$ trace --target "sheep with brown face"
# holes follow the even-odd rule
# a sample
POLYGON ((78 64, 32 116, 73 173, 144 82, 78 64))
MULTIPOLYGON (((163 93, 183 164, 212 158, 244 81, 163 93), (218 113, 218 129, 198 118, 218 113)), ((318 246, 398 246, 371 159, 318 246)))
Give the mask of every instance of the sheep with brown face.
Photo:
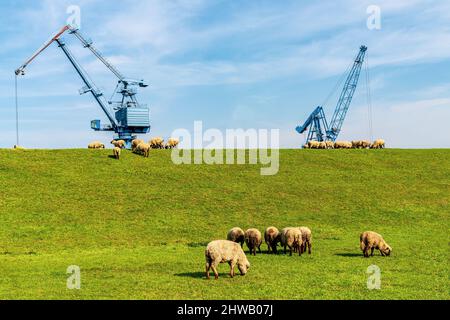
POLYGON ((179 139, 171 138, 169 138, 165 147, 167 149, 174 149, 178 146, 180 142, 179 139))
POLYGON ((149 142, 150 145, 152 149, 163 149, 164 147, 164 139, 160 137, 155 137, 157 138, 152 138, 149 142))
POLYGON ((230 276, 233 278, 235 274, 234 271, 236 264, 242 276, 245 275, 250 267, 250 264, 242 248, 238 243, 226 240, 217 240, 209 243, 205 251, 206 265, 206 278, 210 280, 210 268, 214 273, 216 281, 219 276, 217 268, 220 263, 228 262, 230 266, 230 276))
POLYGON ((363 252, 364 257, 369 257, 369 250, 371 251, 370 255, 373 256, 375 249, 379 250, 382 256, 388 256, 392 253, 392 248, 387 244, 381 235, 375 232, 370 231, 366 231, 360 235, 360 247, 363 252))
POLYGON ((279 231, 276 227, 270 227, 266 229, 264 237, 266 243, 268 247, 268 252, 271 253, 271 252, 276 254, 277 252, 277 246, 278 244, 281 240, 281 235, 279 231))
POLYGON ((261 252, 262 236, 260 231, 256 229, 252 228, 253 229, 248 229, 245 233, 245 242, 248 248, 249 248, 250 254, 256 255, 256 250, 257 248, 260 254, 261 252))
POLYGON ((302 239, 302 234, 299 228, 290 227, 282 230, 281 235, 281 246, 284 247, 284 252, 286 255, 286 250, 288 246, 290 251, 290 255, 291 257, 294 250, 298 251, 299 255, 303 254, 302 253, 302 249, 301 249, 303 244, 302 239))
POLYGON ((237 227, 230 229, 227 235, 227 240, 239 243, 242 248, 245 240, 245 234, 243 230, 240 228, 237 227))
POLYGON ((301 231, 302 237, 302 245, 301 250, 302 248, 302 253, 306 252, 306 248, 308 248, 308 254, 311 254, 312 242, 312 231, 307 227, 300 227, 299 230, 301 231))
POLYGON ((385 141, 382 139, 378 139, 369 147, 372 149, 384 149, 385 147, 385 141))

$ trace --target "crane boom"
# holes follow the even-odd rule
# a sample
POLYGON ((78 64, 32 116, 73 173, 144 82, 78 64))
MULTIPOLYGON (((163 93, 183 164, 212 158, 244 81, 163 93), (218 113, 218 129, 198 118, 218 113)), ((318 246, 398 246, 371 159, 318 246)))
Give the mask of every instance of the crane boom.
POLYGON ((340 132, 347 113, 357 87, 362 66, 364 62, 365 55, 367 50, 367 46, 361 46, 360 50, 356 58, 353 66, 349 75, 348 76, 331 121, 330 126, 330 130, 328 130, 327 135, 328 140, 335 141, 337 138, 340 132))
POLYGON ((96 87, 94 83, 90 81, 89 77, 85 73, 63 41, 59 39, 55 40, 75 69, 76 71, 82 79, 86 86, 79 92, 83 94, 89 92, 90 92, 103 111, 106 115, 111 124, 113 130, 117 130, 117 124, 114 118, 109 111, 108 104, 105 99, 102 92, 96 87))
POLYGON ((70 28, 67 24, 53 36, 30 57, 23 65, 18 68, 15 72, 16 75, 24 75, 26 67, 39 55, 46 49, 55 41, 60 38, 60 36, 66 32, 70 28))

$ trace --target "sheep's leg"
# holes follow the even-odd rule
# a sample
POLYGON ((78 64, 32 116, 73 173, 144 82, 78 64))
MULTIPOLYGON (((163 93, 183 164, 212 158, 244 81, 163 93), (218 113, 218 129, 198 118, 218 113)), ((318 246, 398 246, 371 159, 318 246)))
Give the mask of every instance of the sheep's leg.
POLYGON ((271 251, 271 245, 267 242, 266 243, 268 248, 268 252, 270 255, 271 251))
POLYGON ((261 253, 262 253, 261 250, 261 246, 258 247, 258 252, 261 253))
POLYGON ((369 249, 370 249, 367 245, 364 250, 364 257, 368 258, 369 256, 369 249))
POLYGON ((374 249, 376 248, 372 247, 371 250, 371 255, 373 258, 374 254, 374 249))
POLYGON ((217 268, 218 264, 219 263, 213 262, 211 266, 211 267, 213 271, 215 276, 215 280, 218 280, 219 276, 217 268))
POLYGON ((311 242, 308 242, 308 254, 311 254, 311 250, 312 244, 311 242))
POLYGON ((211 265, 208 261, 206 264, 206 277, 209 281, 210 277, 210 271, 211 265))
POLYGON ((286 244, 284 247, 284 254, 286 254, 286 244))
POLYGON ((230 274, 231 278, 234 278, 235 273, 235 269, 236 263, 237 262, 233 261, 231 262, 230 263, 230 274))
POLYGON ((289 247, 290 251, 290 256, 292 256, 293 252, 292 247, 289 247))
POLYGON ((272 248, 273 253, 276 254, 277 254, 277 247, 275 243, 272 248))

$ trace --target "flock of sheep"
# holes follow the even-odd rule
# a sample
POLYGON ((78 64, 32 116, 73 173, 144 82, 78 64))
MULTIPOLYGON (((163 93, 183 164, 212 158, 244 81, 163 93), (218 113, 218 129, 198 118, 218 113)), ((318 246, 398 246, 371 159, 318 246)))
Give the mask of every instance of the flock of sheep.
MULTIPOLYGON (((169 138, 166 144, 164 139, 160 137, 152 138, 147 144, 144 140, 138 139, 132 140, 132 152, 138 154, 142 155, 147 158, 149 157, 150 149, 172 149, 176 148, 179 144, 179 140, 174 138, 169 138)), ((114 146, 113 151, 113 156, 119 160, 121 155, 121 150, 126 147, 126 142, 123 140, 112 140, 111 143, 114 146)), ((105 145, 98 141, 94 141, 88 145, 88 149, 105 149, 105 145)))
MULTIPOLYGON (((237 265, 241 275, 245 275, 250 267, 250 263, 247 258, 243 250, 244 241, 251 255, 256 255, 256 251, 261 252, 261 247, 263 240, 261 232, 257 229, 251 228, 245 232, 240 228, 237 227, 230 230, 227 235, 227 240, 218 240, 210 242, 205 250, 206 266, 206 278, 210 280, 210 271, 212 268, 216 281, 219 276, 217 268, 219 264, 227 262, 230 266, 230 276, 233 278, 235 274, 234 270, 237 265)), ((263 236, 268 248, 268 253, 277 254, 277 248, 279 243, 284 249, 285 255, 289 247, 290 256, 296 251, 300 257, 307 249, 309 254, 311 254, 312 242, 312 231, 307 227, 292 227, 284 228, 281 232, 275 227, 268 227, 263 236)), ((360 247, 365 257, 373 256, 375 249, 379 250, 382 256, 389 256, 392 250, 380 234, 370 231, 366 231, 360 235, 360 247)))
POLYGON ((361 140, 349 142, 350 141, 336 141, 338 142, 326 141, 321 142, 315 141, 310 141, 302 147, 308 149, 368 149, 366 148, 375 149, 385 149, 385 140, 379 139, 372 143, 366 140, 361 140))

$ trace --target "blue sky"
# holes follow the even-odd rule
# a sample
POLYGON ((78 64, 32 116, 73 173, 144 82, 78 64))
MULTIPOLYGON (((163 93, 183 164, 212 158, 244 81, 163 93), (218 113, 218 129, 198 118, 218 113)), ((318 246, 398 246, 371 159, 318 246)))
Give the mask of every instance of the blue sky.
MULTIPOLYGON (((391 147, 413 148, 450 147, 450 1, 366 1, 356 0, 336 1, 160 0, 140 1, 122 0, 119 5, 114 1, 74 0, 9 1, 0 0, 0 130, 1 134, 0 147, 10 147, 15 144, 14 70, 60 27, 66 23, 68 5, 78 5, 81 9, 81 30, 126 76, 146 79, 152 86, 140 92, 139 101, 151 107, 152 136, 168 136, 178 128, 193 129, 194 120, 203 120, 205 128, 273 128, 280 129, 281 147, 299 147, 305 139, 293 129, 305 120, 315 107, 323 102, 347 68, 362 43, 369 47, 368 56, 371 73, 374 136, 384 138, 391 147), (381 8, 382 20, 381 30, 368 30, 367 25, 367 7, 374 4, 381 8)), ((98 139, 108 142, 112 135, 90 131, 90 120, 105 117, 89 95, 79 96, 78 91, 83 85, 60 50, 54 44, 29 67, 27 75, 19 80, 21 132, 21 144, 29 148, 61 148, 84 147, 91 141, 98 139)), ((363 76, 339 138, 350 139, 369 138, 368 111, 363 76)), ((104 88, 108 97, 112 92, 116 79, 70 36, 66 36, 67 43, 99 87, 104 88)), ((338 98, 335 94, 324 107, 330 117, 338 98)))

